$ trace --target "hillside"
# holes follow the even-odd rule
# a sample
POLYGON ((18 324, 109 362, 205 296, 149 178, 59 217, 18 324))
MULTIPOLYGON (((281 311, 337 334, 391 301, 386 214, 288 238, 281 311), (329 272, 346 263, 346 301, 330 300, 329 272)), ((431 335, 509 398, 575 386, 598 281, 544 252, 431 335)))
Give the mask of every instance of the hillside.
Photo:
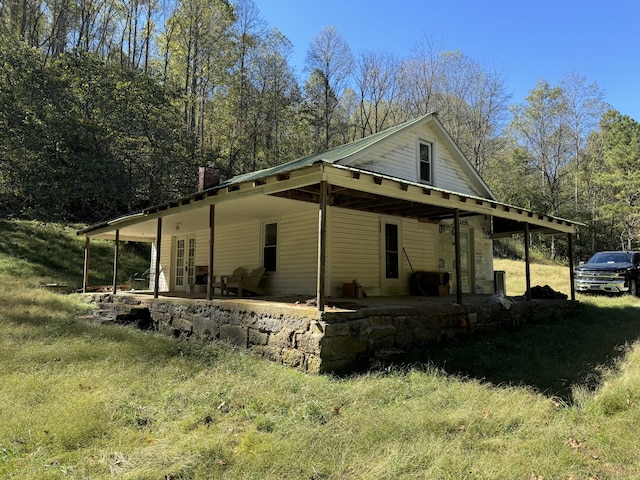
MULTIPOLYGON (((191 343, 121 327, 91 327, 74 319, 87 308, 80 295, 58 295, 34 286, 51 281, 75 282, 81 265, 81 243, 69 227, 5 221, 0 222, 0 353, 0 477, 8 479, 108 479, 211 479, 407 479, 411 478, 468 479, 640 479, 640 458, 637 454, 637 426, 640 421, 640 326, 637 322, 638 298, 578 297, 583 306, 580 318, 520 328, 450 344, 431 353, 431 363, 392 367, 349 377, 311 376, 251 356, 220 343, 206 344, 191 343)), ((501 260, 508 282, 517 280, 521 263, 501 260)), ((104 245, 105 272, 93 274, 109 283, 109 244, 104 245)), ((565 275, 552 268, 540 278, 565 275)), ((508 291, 519 292, 520 286, 509 284, 508 291)))

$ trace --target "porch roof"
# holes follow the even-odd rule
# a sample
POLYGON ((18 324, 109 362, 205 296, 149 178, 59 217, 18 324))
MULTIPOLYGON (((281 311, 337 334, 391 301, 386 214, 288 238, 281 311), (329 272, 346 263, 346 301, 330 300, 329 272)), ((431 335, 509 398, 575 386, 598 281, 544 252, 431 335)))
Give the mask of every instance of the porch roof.
POLYGON ((529 225, 530 230, 545 233, 575 233, 580 223, 549 215, 542 214, 495 200, 451 191, 365 170, 337 164, 331 159, 324 159, 321 155, 309 157, 278 167, 236 177, 209 189, 80 230, 76 234, 89 237, 113 239, 118 229, 122 240, 154 241, 156 233, 156 218, 172 216, 176 230, 182 228, 184 233, 208 224, 210 205, 225 205, 216 212, 216 225, 222 225, 249 218, 257 219, 277 215, 278 209, 284 209, 285 202, 298 201, 299 208, 313 208, 310 204, 319 202, 321 180, 329 184, 329 206, 338 207, 395 216, 414 218, 424 222, 437 223, 445 219, 453 219, 457 210, 460 216, 487 215, 493 218, 492 237, 497 238, 523 232, 525 223, 529 225))

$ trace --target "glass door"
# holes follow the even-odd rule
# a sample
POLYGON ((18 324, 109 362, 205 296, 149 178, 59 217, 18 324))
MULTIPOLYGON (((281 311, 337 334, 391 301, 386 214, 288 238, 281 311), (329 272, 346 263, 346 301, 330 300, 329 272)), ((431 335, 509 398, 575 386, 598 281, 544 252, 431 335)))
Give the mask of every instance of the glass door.
POLYGON ((174 290, 179 291, 185 291, 187 286, 195 283, 195 238, 187 236, 176 237, 175 244, 175 257, 174 290))
POLYGON ((401 248, 400 221, 392 217, 382 219, 380 236, 381 262, 380 268, 381 286, 381 295, 396 295, 401 293, 401 257, 400 252, 401 248))

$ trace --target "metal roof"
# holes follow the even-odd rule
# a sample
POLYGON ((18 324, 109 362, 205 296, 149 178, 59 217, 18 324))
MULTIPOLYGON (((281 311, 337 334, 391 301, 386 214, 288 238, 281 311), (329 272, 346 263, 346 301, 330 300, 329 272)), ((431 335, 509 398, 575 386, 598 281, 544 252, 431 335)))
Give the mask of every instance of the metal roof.
MULTIPOLYGON (((315 166, 323 170, 323 164, 349 173, 356 179, 360 175, 382 179, 400 185, 400 189, 385 193, 370 191, 364 195, 358 192, 361 188, 368 189, 366 185, 351 181, 343 194, 349 197, 344 204, 359 205, 353 208, 382 213, 403 212, 409 216, 437 221, 451 216, 454 208, 463 207, 465 214, 489 214, 502 219, 494 224, 506 234, 517 229, 519 223, 527 222, 527 218, 538 219, 532 223, 548 225, 550 230, 554 230, 554 224, 563 226, 560 230, 583 224, 551 216, 539 214, 497 201, 488 187, 489 198, 459 193, 366 170, 339 163, 400 132, 433 119, 445 135, 449 135, 433 114, 428 114, 353 142, 273 167, 236 176, 211 188, 131 214, 91 226, 76 233, 82 235, 97 231, 114 230, 120 225, 127 225, 147 220, 150 215, 157 216, 181 211, 180 207, 192 208, 204 200, 209 199, 204 205, 217 202, 213 197, 232 195, 240 191, 250 191, 273 180, 282 185, 281 190, 271 192, 272 195, 315 202, 315 188, 310 184, 303 188, 299 186, 288 186, 288 178, 298 172, 303 172, 315 166), (455 198, 463 202, 459 205, 453 200, 448 207, 440 201, 434 203, 434 197, 429 197, 433 191, 441 198, 455 198), (405 194, 408 188, 424 192, 426 196, 417 200, 405 194), (395 198, 395 205, 389 206, 389 198, 395 198), (486 205, 491 205, 492 211, 486 211, 486 205), (368 205, 364 206, 363 199, 367 199, 368 205), (466 209, 463 204, 469 200, 466 209), (514 219, 513 211, 518 212, 514 219)), ((479 180, 486 186, 473 167, 469 165, 479 180)))

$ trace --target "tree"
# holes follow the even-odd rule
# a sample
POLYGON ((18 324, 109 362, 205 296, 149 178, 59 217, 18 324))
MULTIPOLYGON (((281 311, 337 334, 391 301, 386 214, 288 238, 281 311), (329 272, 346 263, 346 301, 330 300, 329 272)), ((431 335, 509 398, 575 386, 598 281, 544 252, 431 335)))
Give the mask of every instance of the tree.
POLYGON ((48 178, 46 165, 42 164, 40 152, 44 150, 48 139, 52 136, 49 130, 49 122, 52 117, 52 110, 50 100, 50 90, 55 87, 37 52, 22 41, 17 33, 8 31, 0 26, 0 195, 3 214, 29 214, 37 207, 34 198, 47 183, 48 178))
POLYGON ((440 64, 441 58, 433 42, 427 39, 416 47, 411 57, 401 62, 397 79, 399 86, 399 123, 435 111, 437 107, 437 97, 441 72, 440 64))
POLYGON ((439 76, 440 80, 437 110, 443 123, 447 126, 449 132, 463 152, 479 173, 483 174, 485 162, 490 158, 498 154, 504 147, 505 143, 501 136, 508 111, 508 102, 510 97, 505 91, 504 83, 498 71, 494 69, 488 70, 461 52, 455 51, 441 54, 442 74, 439 76))
POLYGON ((300 94, 295 76, 288 62, 292 49, 290 41, 277 29, 273 29, 263 39, 250 57, 249 77, 256 93, 253 108, 253 130, 255 134, 251 156, 253 164, 251 170, 270 166, 304 155, 306 151, 295 148, 296 138, 292 139, 288 127, 295 122, 294 114, 296 107, 300 102, 300 94))
POLYGON ((513 106, 513 120, 510 127, 521 145, 527 152, 529 164, 538 172, 538 186, 542 192, 541 204, 534 207, 552 214, 558 214, 561 207, 568 201, 565 181, 569 172, 567 168, 573 155, 573 136, 566 118, 566 100, 560 87, 554 87, 545 81, 540 81, 526 98, 526 104, 513 106))
POLYGON ((604 138, 603 158, 604 170, 598 178, 598 182, 602 188, 609 189, 613 197, 611 202, 602 206, 601 210, 603 217, 612 219, 618 227, 621 249, 632 250, 633 243, 637 241, 640 225, 640 123, 627 116, 613 110, 607 112, 603 117, 601 122, 604 138))
POLYGON ((322 128, 318 133, 322 135, 322 148, 326 150, 333 146, 334 114, 338 105, 338 100, 346 87, 353 67, 353 56, 347 43, 334 26, 330 26, 325 28, 316 35, 308 48, 305 63, 305 69, 311 73, 306 85, 313 87, 309 89, 312 108, 310 112, 315 118, 314 123, 322 128))
POLYGON ((506 144, 501 137, 508 110, 509 95, 505 91, 504 83, 498 71, 494 69, 487 69, 459 51, 439 52, 431 41, 424 41, 416 50, 413 56, 402 64, 398 76, 400 91, 398 103, 401 107, 399 118, 409 119, 427 113, 435 111, 457 144, 479 173, 483 173, 485 162, 490 158, 499 154, 506 144))
POLYGON ((575 209, 577 213, 580 208, 580 199, 579 182, 580 172, 583 163, 581 159, 589 134, 596 129, 599 120, 604 113, 607 107, 604 101, 604 91, 595 83, 588 84, 584 76, 574 72, 567 75, 560 84, 565 98, 567 111, 567 121, 572 131, 573 140, 574 188, 575 209))
POLYGON ((359 99, 356 123, 361 138, 380 131, 390 126, 393 122, 392 116, 397 95, 398 87, 396 76, 398 72, 398 64, 393 55, 372 51, 364 51, 359 54, 356 64, 355 77, 355 82, 359 99))
POLYGON ((164 68, 166 82, 173 87, 181 89, 183 97, 183 117, 186 128, 193 141, 193 156, 206 156, 208 138, 206 133, 209 129, 207 113, 208 103, 219 87, 225 84, 228 71, 234 65, 236 56, 232 33, 232 27, 235 20, 233 9, 226 0, 217 0, 210 2, 202 0, 183 0, 176 8, 167 20, 163 44, 164 68))
MULTIPOLYGON (((561 215, 561 209, 571 200, 570 185, 567 181, 570 173, 569 167, 573 154, 573 135, 567 120, 567 105, 562 88, 552 86, 542 79, 526 98, 527 104, 512 107, 513 120, 509 128, 526 154, 528 163, 537 173, 538 179, 537 184, 540 194, 535 209, 554 215, 561 215)), ((555 237, 551 237, 550 254, 553 260, 556 254, 555 237)))

